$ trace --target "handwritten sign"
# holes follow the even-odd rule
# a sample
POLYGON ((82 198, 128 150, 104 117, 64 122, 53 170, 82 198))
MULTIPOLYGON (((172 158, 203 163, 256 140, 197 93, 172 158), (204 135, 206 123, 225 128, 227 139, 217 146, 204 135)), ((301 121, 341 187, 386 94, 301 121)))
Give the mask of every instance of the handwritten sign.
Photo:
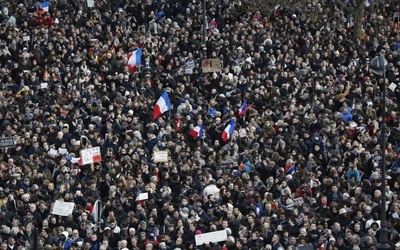
POLYGON ((66 202, 58 200, 56 200, 55 203, 52 213, 53 214, 63 216, 67 216, 71 214, 72 214, 73 210, 74 210, 75 204, 74 202, 66 202))
POLYGON ((227 239, 227 234, 226 230, 220 230, 218 231, 212 232, 195 235, 195 239, 196 245, 197 246, 204 244, 214 243, 224 241, 228 240, 227 239))
POLYGON ((91 148, 85 149, 81 151, 81 165, 92 164, 90 163, 98 162, 102 160, 101 155, 100 147, 95 147, 91 148))
POLYGON ((168 162, 168 151, 166 150, 161 150, 157 151, 154 151, 154 162, 168 162))
POLYGON ((239 136, 242 138, 247 136, 247 134, 246 129, 242 128, 240 129, 239 130, 239 136))
POLYGON ((202 62, 202 72, 205 73, 210 73, 217 72, 221 71, 221 62, 219 58, 216 58, 212 59, 203 59, 202 62))
POLYGON ((5 138, 0 138, 0 149, 7 148, 13 148, 15 147, 15 143, 13 137, 3 137, 5 138))
POLYGON ((92 8, 94 7, 94 0, 87 0, 87 7, 92 8))

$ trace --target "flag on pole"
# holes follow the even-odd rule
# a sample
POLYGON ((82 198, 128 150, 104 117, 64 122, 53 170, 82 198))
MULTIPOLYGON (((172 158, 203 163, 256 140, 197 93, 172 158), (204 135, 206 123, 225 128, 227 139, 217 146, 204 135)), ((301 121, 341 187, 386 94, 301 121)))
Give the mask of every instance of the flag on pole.
POLYGON ((196 138, 199 137, 199 138, 204 136, 204 132, 203 127, 202 125, 198 125, 189 132, 189 136, 190 134, 191 136, 196 138))
POLYGON ((222 133, 222 138, 224 142, 225 140, 225 142, 229 140, 234 131, 235 127, 235 120, 231 120, 222 133))
POLYGON ((247 100, 245 100, 242 105, 240 109, 239 110, 238 114, 239 116, 243 116, 246 112, 248 109, 249 108, 247 104, 247 100))
POLYGON ((102 213, 102 203, 100 199, 97 199, 95 202, 94 207, 91 213, 92 216, 95 223, 94 225, 94 229, 95 233, 99 228, 100 226, 100 222, 102 213))
POLYGON ((167 92, 165 90, 161 95, 154 108, 154 113, 153 111, 154 117, 154 119, 156 119, 162 114, 167 111, 171 110, 171 106, 169 97, 167 92))
POLYGON ((140 65, 141 63, 142 52, 142 48, 137 49, 137 50, 130 54, 128 54, 128 61, 126 65, 127 65, 128 69, 132 72, 136 72, 137 70, 137 65, 140 65))

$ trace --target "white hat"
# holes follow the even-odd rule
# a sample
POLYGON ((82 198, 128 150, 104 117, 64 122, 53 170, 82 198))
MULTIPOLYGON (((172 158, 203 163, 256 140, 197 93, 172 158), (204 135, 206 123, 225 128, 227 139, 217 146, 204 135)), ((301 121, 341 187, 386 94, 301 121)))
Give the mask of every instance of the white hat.
POLYGON ((348 211, 344 208, 341 208, 339 211, 339 215, 344 214, 348 213, 346 212, 348 211))

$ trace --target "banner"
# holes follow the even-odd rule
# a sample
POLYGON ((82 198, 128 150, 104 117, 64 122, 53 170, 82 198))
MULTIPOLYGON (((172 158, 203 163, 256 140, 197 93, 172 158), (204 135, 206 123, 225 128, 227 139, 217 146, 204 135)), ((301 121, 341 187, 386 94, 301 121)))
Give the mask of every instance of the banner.
POLYGON ((195 235, 195 239, 196 245, 197 246, 204 244, 214 243, 224 241, 228 240, 227 239, 227 234, 226 230, 220 230, 218 231, 212 232, 195 235))

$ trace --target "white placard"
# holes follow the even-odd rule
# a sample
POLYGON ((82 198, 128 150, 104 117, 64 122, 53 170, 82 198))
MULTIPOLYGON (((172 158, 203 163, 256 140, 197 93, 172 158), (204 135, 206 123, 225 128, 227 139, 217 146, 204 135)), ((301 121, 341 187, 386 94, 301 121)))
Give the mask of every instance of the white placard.
POLYGON ((68 150, 65 148, 59 148, 58 151, 59 154, 62 155, 67 155, 68 154, 68 150))
POLYGON ((82 165, 90 164, 92 163, 101 161, 101 154, 100 147, 95 147, 91 148, 85 149, 81 151, 82 165))
POLYGON ((239 130, 239 134, 241 138, 248 136, 247 135, 246 129, 242 128, 240 129, 239 130))
POLYGON ((228 240, 227 239, 227 234, 226 230, 220 230, 218 231, 212 232, 195 235, 195 239, 196 245, 197 246, 204 244, 214 243, 224 241, 228 240))
POLYGON ((55 156, 59 155, 58 154, 58 151, 54 149, 50 149, 48 152, 48 155, 55 156))
POLYGON ((40 84, 41 88, 41 89, 45 89, 48 88, 48 83, 47 82, 43 82, 40 84))
POLYGON ((397 85, 396 84, 392 82, 389 86, 389 89, 393 91, 394 92, 397 87, 397 85))
POLYGON ((68 215, 72 214, 73 210, 74 210, 75 204, 74 202, 66 202, 58 200, 56 200, 55 203, 52 213, 52 214, 64 216, 68 216, 68 215))
POLYGON ((148 200, 148 193, 147 192, 145 193, 141 193, 137 196, 136 201, 148 200))
POLYGON ((168 151, 166 150, 161 150, 157 151, 154 151, 154 162, 168 162, 168 151))
POLYGON ((91 8, 94 7, 94 0, 87 0, 87 7, 91 8))

